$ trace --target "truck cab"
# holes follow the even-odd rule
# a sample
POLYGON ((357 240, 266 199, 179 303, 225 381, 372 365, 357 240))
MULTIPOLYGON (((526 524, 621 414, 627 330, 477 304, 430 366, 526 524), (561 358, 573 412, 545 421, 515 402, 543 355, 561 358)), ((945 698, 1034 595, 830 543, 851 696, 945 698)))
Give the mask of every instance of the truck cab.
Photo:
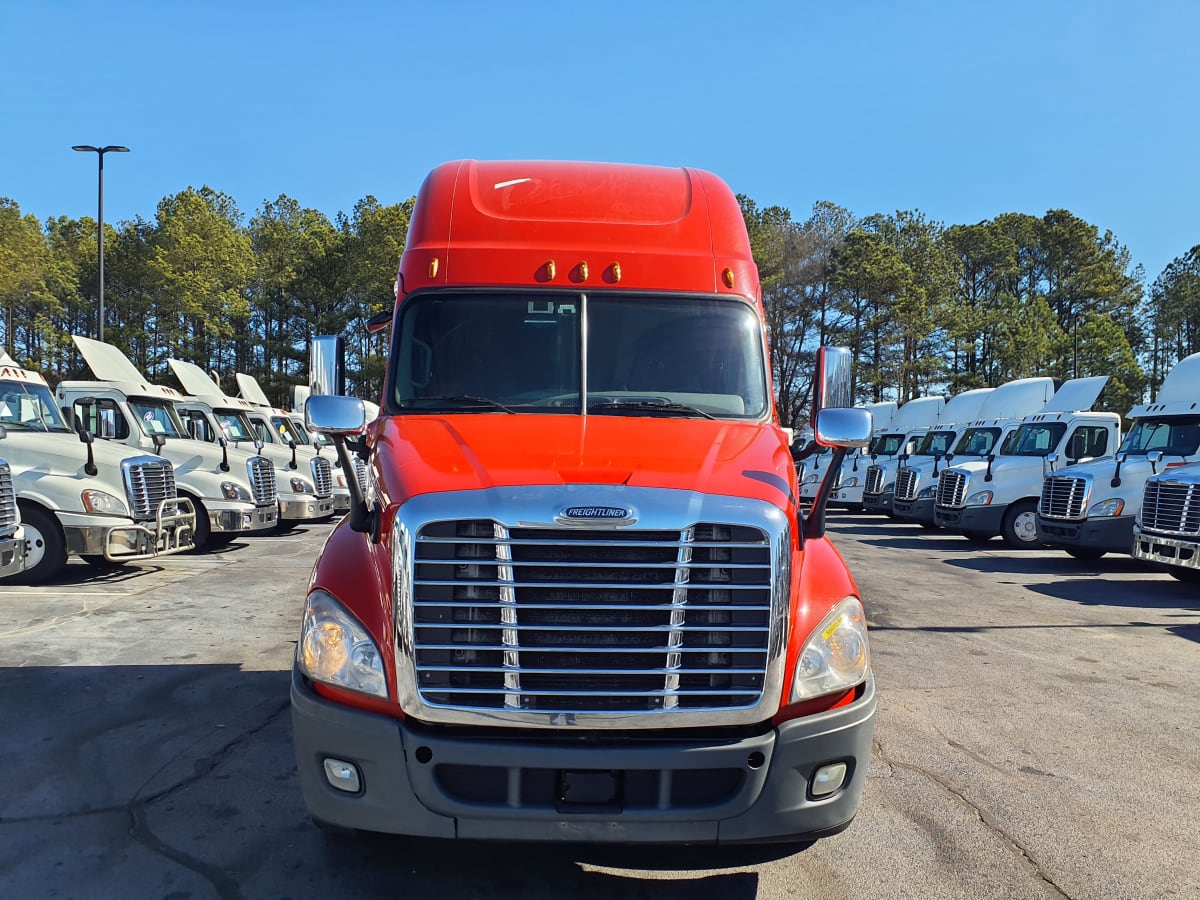
POLYGON ((1153 474, 1146 481, 1134 527, 1131 552, 1134 558, 1157 564, 1178 580, 1195 584, 1200 583, 1200 463, 1192 463, 1153 474))
POLYGON ((32 584, 49 580, 60 573, 72 553, 95 565, 136 561, 192 549, 196 517, 188 499, 177 496, 171 462, 157 455, 131 453, 129 448, 94 440, 88 432, 77 433, 66 423, 42 374, 21 368, 0 353, 0 425, 6 433, 2 452, 9 465, 25 539, 24 581, 32 584))
MULTIPOLYGON (((904 452, 909 443, 918 440, 938 421, 945 406, 945 398, 938 396, 927 396, 911 399, 899 407, 888 429, 884 432, 875 434, 857 465, 861 473, 847 475, 845 463, 842 468, 842 478, 830 498, 835 504, 852 509, 867 510, 867 497, 878 498, 884 486, 885 466, 896 461, 897 457, 904 452)), ((855 468, 855 461, 851 460, 851 469, 855 468)))
MULTIPOLYGON (((941 470, 956 460, 984 459, 1002 444, 1003 438, 1027 416, 1042 408, 1054 393, 1054 379, 1047 377, 1014 380, 996 388, 985 396, 974 420, 949 429, 956 436, 948 451, 927 453, 924 460, 909 459, 898 468, 892 509, 897 518, 914 521, 928 528, 937 528, 934 519, 934 497, 941 470)), ((931 441, 925 451, 936 450, 931 441)))
POLYGON ((172 388, 149 383, 126 356, 114 346, 77 335, 72 338, 97 380, 60 382, 55 391, 56 400, 78 426, 104 440, 122 443, 133 449, 157 453, 172 461, 178 493, 191 501, 197 517, 194 545, 196 549, 225 544, 242 534, 268 531, 277 525, 276 499, 272 488, 264 482, 253 453, 193 440, 174 407, 184 396, 172 388))
POLYGON ((1136 406, 1126 414, 1133 424, 1114 456, 1069 466, 1045 476, 1038 511, 1038 528, 1042 541, 1079 559, 1096 560, 1107 552, 1128 553, 1133 539, 1133 526, 1140 508, 1146 482, 1153 474, 1200 460, 1200 354, 1194 354, 1178 362, 1164 380, 1154 403, 1136 406))
MULTIPOLYGON (((861 511, 861 490, 866 468, 869 464, 869 447, 848 451, 834 479, 834 492, 828 505, 861 511), (859 500, 853 503, 841 503, 836 499, 842 486, 855 493, 859 500)), ((813 441, 809 445, 813 452, 801 462, 797 470, 801 501, 806 506, 811 506, 824 480, 824 468, 832 458, 832 450, 813 441)), ((865 404, 862 408, 871 413, 874 431, 873 437, 882 435, 888 431, 898 409, 898 405, 894 400, 877 403, 865 404)))
POLYGON ((1116 413, 1088 412, 1107 380, 1107 375, 1067 381, 1038 413, 1029 416, 1005 438, 999 449, 984 460, 955 463, 940 473, 935 506, 935 524, 980 542, 999 535, 1012 548, 1033 548, 1042 546, 1037 527, 1037 507, 1044 479, 1060 457, 1072 463, 1110 454, 1120 441, 1120 418, 1116 413))
MULTIPOLYGON (((11 468, 5 459, 0 456, 0 580, 20 574, 24 570, 25 554, 25 540, 18 507, 11 468)), ((0 425, 0 441, 7 435, 5 429, 0 425)))
MULTIPOLYGON (((876 703, 863 606, 848 570, 824 533, 825 488, 806 517, 798 506, 789 440, 774 411, 758 278, 737 199, 719 178, 696 170, 588 163, 459 161, 435 168, 419 191, 400 266, 380 415, 368 424, 361 400, 317 393, 306 401, 309 424, 338 441, 338 454, 349 463, 348 434, 368 464, 367 486, 329 536, 313 571, 302 619, 292 682, 292 729, 304 802, 315 821, 341 828, 452 838, 508 840, 722 843, 816 838, 846 828, 857 810, 866 773, 876 703)), ((870 414, 849 408, 849 352, 819 354, 814 438, 840 455, 870 437, 870 414)))

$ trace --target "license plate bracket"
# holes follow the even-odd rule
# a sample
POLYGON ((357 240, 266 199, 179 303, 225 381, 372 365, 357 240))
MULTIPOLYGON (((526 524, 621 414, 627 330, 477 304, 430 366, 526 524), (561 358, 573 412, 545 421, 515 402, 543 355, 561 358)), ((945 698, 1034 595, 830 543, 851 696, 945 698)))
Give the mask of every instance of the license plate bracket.
POLYGON ((559 770, 557 781, 558 809, 562 812, 619 812, 623 804, 623 780, 620 772, 612 770, 559 770))

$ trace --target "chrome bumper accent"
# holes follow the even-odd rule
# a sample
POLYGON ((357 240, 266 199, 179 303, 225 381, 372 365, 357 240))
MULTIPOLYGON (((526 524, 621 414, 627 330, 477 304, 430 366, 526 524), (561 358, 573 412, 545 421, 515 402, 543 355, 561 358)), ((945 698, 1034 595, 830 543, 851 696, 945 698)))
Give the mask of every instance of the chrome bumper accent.
POLYGON ((192 502, 183 497, 165 499, 159 502, 153 526, 138 523, 111 527, 106 534, 103 553, 106 560, 116 562, 130 561, 184 552, 194 548, 195 512, 192 502), (174 507, 174 512, 167 512, 167 507, 174 507))
POLYGON ((313 495, 304 495, 304 499, 286 499, 280 498, 280 519, 298 521, 321 519, 334 513, 333 497, 319 498, 313 495))
POLYGON ((209 510, 210 526, 212 531, 230 533, 253 532, 272 528, 277 524, 278 510, 275 504, 259 506, 246 510, 231 509, 227 510, 209 510))
POLYGON ((24 570, 25 546, 23 530, 19 527, 11 538, 0 539, 0 579, 17 574, 24 570))
POLYGON ((1200 541, 1166 537, 1144 532, 1135 524, 1133 531, 1132 556, 1138 559, 1186 569, 1200 570, 1200 541))

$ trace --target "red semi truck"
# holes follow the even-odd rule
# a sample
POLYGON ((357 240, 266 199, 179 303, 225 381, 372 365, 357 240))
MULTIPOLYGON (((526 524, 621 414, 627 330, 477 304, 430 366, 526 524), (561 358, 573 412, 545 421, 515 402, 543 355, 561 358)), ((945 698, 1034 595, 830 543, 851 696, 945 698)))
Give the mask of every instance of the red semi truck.
MULTIPOLYGON (((838 832, 850 823, 860 802, 870 753, 876 700, 864 610, 846 564, 824 534, 825 487, 808 516, 801 513, 788 436, 775 415, 759 282, 738 202, 724 182, 704 171, 609 164, 458 161, 435 168, 420 188, 397 278, 395 308, 373 324, 392 330, 380 415, 366 424, 361 400, 315 395, 306 402, 309 426, 335 438, 347 472, 354 452, 368 463, 364 487, 355 482, 350 512, 330 535, 311 576, 292 682, 293 731, 304 801, 317 825, 413 835, 485 839, 714 843, 808 840, 838 832)), ((840 455, 870 438, 870 413, 849 407, 847 353, 824 347, 818 358, 813 416, 816 439, 840 455)))

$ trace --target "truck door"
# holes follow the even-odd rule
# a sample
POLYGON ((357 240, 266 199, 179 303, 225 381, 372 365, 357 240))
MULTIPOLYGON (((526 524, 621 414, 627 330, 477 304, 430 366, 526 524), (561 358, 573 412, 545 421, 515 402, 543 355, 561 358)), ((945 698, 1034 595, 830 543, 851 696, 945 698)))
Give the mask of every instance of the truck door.
POLYGON ((1065 454, 1069 465, 1080 461, 1097 458, 1103 456, 1108 452, 1110 427, 1103 425, 1078 425, 1071 434, 1068 440, 1065 454))

